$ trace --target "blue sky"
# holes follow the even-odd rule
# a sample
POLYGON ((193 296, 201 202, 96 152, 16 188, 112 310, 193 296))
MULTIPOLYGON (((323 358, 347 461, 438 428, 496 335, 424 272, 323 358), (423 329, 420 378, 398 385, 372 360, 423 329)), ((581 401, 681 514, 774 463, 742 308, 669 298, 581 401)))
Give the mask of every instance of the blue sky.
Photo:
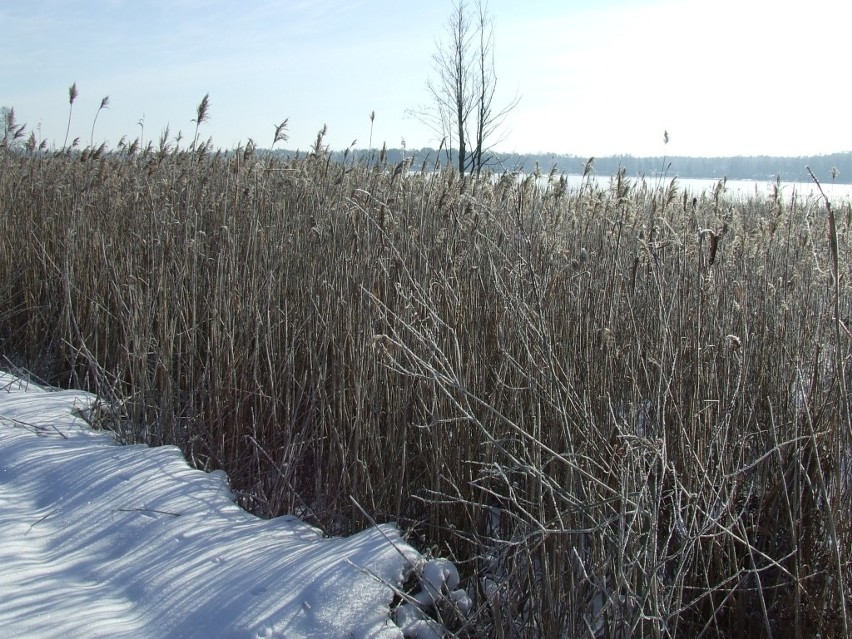
MULTIPOLYGON (((425 84, 431 72, 431 58, 451 10, 451 0, 404 2, 397 0, 210 0, 8 0, 0 6, 0 105, 14 107, 18 119, 50 143, 62 146, 68 115, 68 87, 75 81, 80 92, 72 114, 71 135, 88 144, 99 101, 108 94, 111 106, 98 117, 95 139, 115 145, 122 136, 155 139, 166 125, 190 138, 196 107, 206 92, 210 94, 210 120, 200 132, 220 147, 232 147, 251 138, 261 147, 271 144, 275 123, 290 118, 290 148, 307 148, 325 123, 332 148, 368 145, 371 111, 376 111, 373 145, 420 147, 439 143, 434 134, 408 112, 429 102, 425 84)), ((852 12, 845 1, 731 0, 526 0, 489 0, 495 26, 499 98, 505 102, 519 94, 521 102, 508 119, 499 149, 505 152, 549 152, 599 156, 618 153, 705 155, 800 155, 852 150, 848 72, 852 56, 848 41, 852 12), (669 147, 663 147, 663 130, 670 133, 669 147)))

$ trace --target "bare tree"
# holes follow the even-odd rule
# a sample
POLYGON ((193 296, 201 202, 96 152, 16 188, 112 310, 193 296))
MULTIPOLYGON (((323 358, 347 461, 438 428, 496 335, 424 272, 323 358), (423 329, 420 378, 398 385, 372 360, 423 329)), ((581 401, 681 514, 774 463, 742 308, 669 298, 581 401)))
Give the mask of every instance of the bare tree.
POLYGON ((454 145, 457 149, 457 163, 460 172, 479 172, 490 161, 489 150, 495 142, 495 137, 501 124, 519 101, 518 96, 502 108, 494 108, 497 80, 494 61, 494 32, 492 20, 487 11, 487 4, 477 0, 472 11, 464 0, 457 0, 447 24, 447 40, 437 43, 437 50, 433 57, 433 68, 436 76, 426 82, 432 104, 413 113, 442 138, 442 145, 449 158, 454 145))

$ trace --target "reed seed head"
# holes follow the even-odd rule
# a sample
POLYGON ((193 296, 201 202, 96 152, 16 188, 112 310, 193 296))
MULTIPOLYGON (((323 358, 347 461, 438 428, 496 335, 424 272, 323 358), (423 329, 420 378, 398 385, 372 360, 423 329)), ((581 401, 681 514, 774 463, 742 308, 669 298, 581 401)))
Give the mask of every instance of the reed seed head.
POLYGON ((192 121, 199 125, 209 120, 209 93, 206 93, 201 102, 197 108, 197 114, 196 118, 192 121))

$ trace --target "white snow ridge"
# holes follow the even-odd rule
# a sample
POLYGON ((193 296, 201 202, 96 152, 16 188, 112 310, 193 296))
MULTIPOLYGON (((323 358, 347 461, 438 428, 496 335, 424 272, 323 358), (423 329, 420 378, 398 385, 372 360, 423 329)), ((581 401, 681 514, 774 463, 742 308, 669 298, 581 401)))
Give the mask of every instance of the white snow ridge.
MULTIPOLYGON (((150 638, 403 638, 403 632, 391 617, 390 607, 394 593, 414 565, 423 566, 425 560, 401 538, 395 525, 380 525, 348 538, 326 538, 316 529, 290 516, 263 521, 235 505, 224 472, 206 473, 189 467, 177 447, 118 446, 110 434, 93 431, 75 412, 93 402, 93 395, 72 391, 50 392, 0 371, 0 625, 2 636, 23 639, 118 637, 150 638)), ((420 622, 438 637, 443 631, 419 615, 409 623, 420 622)), ((429 585, 435 589, 456 587, 433 578, 429 585)))

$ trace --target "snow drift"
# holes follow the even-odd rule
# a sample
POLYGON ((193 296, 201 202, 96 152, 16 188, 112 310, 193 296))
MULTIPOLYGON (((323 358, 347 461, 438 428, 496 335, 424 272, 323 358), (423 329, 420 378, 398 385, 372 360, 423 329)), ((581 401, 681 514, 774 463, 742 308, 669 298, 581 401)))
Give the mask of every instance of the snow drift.
POLYGON ((390 612, 394 589, 423 558, 401 538, 394 525, 379 525, 348 538, 325 538, 318 530, 290 516, 265 521, 242 510, 234 502, 223 472, 206 473, 189 467, 177 447, 121 446, 108 433, 93 431, 79 415, 95 398, 84 392, 46 390, 9 374, 0 373, 0 623, 5 636, 22 638, 77 637, 222 637, 329 637, 403 637, 390 612))

